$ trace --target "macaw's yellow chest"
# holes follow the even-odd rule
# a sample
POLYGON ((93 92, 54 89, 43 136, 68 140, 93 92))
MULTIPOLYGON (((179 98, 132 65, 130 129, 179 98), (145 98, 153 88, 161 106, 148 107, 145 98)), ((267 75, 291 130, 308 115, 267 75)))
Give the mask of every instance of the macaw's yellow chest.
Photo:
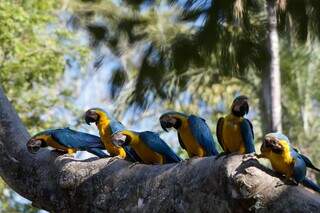
POLYGON ((126 153, 124 149, 121 147, 119 147, 115 146, 112 142, 112 134, 110 128, 109 123, 102 123, 98 125, 99 133, 100 136, 105 148, 111 156, 118 156, 122 158, 123 160, 126 156, 126 153))
POLYGON ((143 162, 147 164, 163 164, 165 160, 164 157, 160 154, 156 152, 155 152, 148 147, 141 141, 140 141, 131 145, 132 147, 143 162))
POLYGON ((189 157, 199 156, 200 157, 204 157, 206 154, 205 150, 202 147, 196 140, 192 134, 192 133, 187 120, 183 120, 185 121, 182 121, 182 124, 178 131, 181 137, 183 143, 185 147, 189 157))
POLYGON ((224 150, 227 151, 234 152, 238 152, 244 154, 245 152, 244 142, 242 136, 240 126, 243 119, 242 117, 237 117, 233 115, 229 115, 225 117, 223 125, 222 134, 224 145, 224 150))
POLYGON ((268 158, 270 160, 272 167, 276 172, 283 174, 287 177, 291 178, 293 176, 293 172, 294 160, 289 154, 277 154, 270 152, 268 158))

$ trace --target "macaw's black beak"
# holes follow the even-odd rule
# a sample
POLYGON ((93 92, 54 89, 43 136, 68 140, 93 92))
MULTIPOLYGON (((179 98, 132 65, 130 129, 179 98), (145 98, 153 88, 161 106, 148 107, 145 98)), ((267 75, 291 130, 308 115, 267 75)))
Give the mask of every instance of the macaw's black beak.
POLYGON ((240 113, 243 114, 248 114, 249 112, 249 105, 247 101, 245 101, 241 104, 240 109, 240 113))
POLYGON ((116 133, 118 134, 114 134, 112 137, 112 142, 115 146, 120 147, 126 146, 129 145, 129 141, 126 135, 120 134, 122 133, 116 133))
POLYGON ((31 139, 27 142, 26 146, 27 144, 27 148, 30 153, 35 154, 39 151, 43 144, 43 142, 41 140, 37 139, 31 139))
POLYGON ((173 127, 173 124, 167 121, 160 120, 160 124, 163 130, 167 132, 168 132, 167 128, 169 128, 173 127))
POLYGON ((85 122, 89 125, 94 122, 95 123, 99 120, 99 116, 96 112, 92 110, 88 110, 87 112, 86 110, 85 117, 85 122))
POLYGON ((237 97, 234 101, 232 105, 232 113, 237 116, 243 116, 247 114, 248 114, 249 110, 249 106, 248 99, 246 96, 240 96, 238 97, 237 97))
POLYGON ((278 142, 275 138, 265 138, 265 139, 262 145, 261 150, 269 149, 273 150, 271 151, 277 154, 281 154, 284 151, 283 148, 278 142))

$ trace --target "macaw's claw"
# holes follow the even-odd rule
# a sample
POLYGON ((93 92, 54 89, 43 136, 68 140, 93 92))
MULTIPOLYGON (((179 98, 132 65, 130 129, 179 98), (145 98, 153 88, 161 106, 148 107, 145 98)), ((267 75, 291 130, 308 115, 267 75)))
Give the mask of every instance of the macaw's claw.
POLYGON ((220 153, 216 156, 216 159, 219 159, 220 157, 225 156, 231 153, 226 152, 222 152, 220 153))
POLYGON ((244 154, 243 156, 243 160, 256 159, 257 157, 256 153, 250 153, 248 154, 244 154))
POLYGON ((130 169, 135 166, 141 163, 139 162, 136 162, 132 163, 130 166, 129 164, 129 169, 130 169))

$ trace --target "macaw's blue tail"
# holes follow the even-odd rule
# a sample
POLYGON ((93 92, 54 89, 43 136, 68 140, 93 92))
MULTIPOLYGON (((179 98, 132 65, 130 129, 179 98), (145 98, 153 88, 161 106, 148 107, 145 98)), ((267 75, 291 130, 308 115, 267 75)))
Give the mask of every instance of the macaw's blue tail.
POLYGON ((320 172, 320 169, 314 166, 309 158, 304 155, 300 154, 300 155, 305 162, 307 167, 311 168, 319 172, 320 172))
POLYGON ((320 186, 315 183, 309 179, 308 178, 304 178, 301 182, 304 186, 313 190, 319 193, 320 193, 320 186))

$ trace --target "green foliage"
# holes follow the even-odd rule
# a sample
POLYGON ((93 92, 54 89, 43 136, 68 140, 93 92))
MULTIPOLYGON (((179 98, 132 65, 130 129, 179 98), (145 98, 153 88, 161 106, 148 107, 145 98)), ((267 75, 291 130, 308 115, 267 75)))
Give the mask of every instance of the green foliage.
POLYGON ((57 12, 59 5, 56 1, 48 1, 44 0, 38 1, 32 0, 19 2, 7 1, 2 1, 0 7, 0 78, 3 87, 7 95, 15 107, 23 121, 32 133, 41 129, 51 127, 52 124, 61 122, 48 119, 44 122, 43 115, 53 106, 66 105, 68 98, 72 92, 71 87, 67 88, 62 86, 60 80, 65 69, 65 57, 69 55, 75 55, 79 61, 86 62, 87 51, 80 45, 75 46, 72 42, 72 35, 65 27, 62 21, 58 19, 57 12))
POLYGON ((23 1, 19 3, 11 1, 2 1, 0 7, 0 75, 0 79, 6 93, 15 106, 22 118, 25 122, 36 115, 41 114, 32 112, 42 107, 41 100, 44 99, 50 103, 54 97, 46 97, 42 92, 42 96, 33 94, 30 91, 39 83, 48 87, 61 75, 64 69, 64 61, 62 52, 57 47, 59 41, 51 35, 52 32, 45 32, 48 22, 54 22, 52 15, 56 6, 55 1, 23 1))
MULTIPOLYGON (((48 116, 48 112, 53 106, 64 106, 68 107, 68 99, 70 99, 70 89, 62 86, 60 80, 65 69, 65 55, 72 54, 79 58, 85 58, 86 52, 79 44, 75 47, 66 40, 73 38, 64 26, 61 30, 62 21, 58 19, 57 12, 60 5, 59 1, 51 0, 35 0, 21 1, 1 0, 0 7, 0 77, 1 85, 4 89, 6 94, 16 109, 26 126, 32 134, 40 130, 61 124, 55 116, 48 116), (48 117, 44 119, 44 114, 48 117)), ((1 212, 34 212, 39 211, 29 206, 19 203, 16 199, 16 194, 12 191, 1 181, 0 184, 0 200, 1 212)))

